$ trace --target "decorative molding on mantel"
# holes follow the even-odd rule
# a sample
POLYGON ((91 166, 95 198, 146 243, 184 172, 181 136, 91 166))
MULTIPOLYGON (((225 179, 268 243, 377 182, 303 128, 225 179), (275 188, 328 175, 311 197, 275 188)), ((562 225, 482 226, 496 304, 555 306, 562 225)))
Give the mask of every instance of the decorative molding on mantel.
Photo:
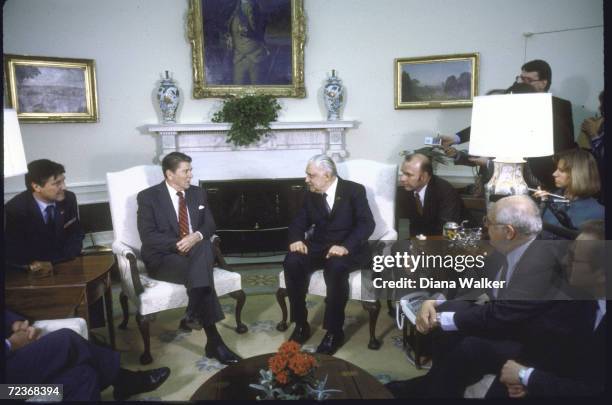
POLYGON ((222 152, 303 150, 310 149, 317 149, 331 157, 336 161, 342 161, 347 155, 345 136, 347 130, 356 127, 356 121, 341 121, 313 121, 291 122, 274 122, 270 123, 271 132, 257 144, 242 147, 238 147, 226 142, 226 133, 230 128, 230 123, 169 124, 151 125, 147 131, 161 136, 161 149, 160 160, 169 153, 174 151, 191 152, 222 152))

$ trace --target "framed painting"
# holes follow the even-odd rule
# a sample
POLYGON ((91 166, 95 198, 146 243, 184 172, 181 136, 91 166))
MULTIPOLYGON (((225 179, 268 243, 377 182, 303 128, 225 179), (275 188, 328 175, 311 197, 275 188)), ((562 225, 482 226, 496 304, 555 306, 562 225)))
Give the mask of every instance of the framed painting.
POLYGON ((4 58, 7 86, 7 94, 9 102, 16 110, 20 122, 44 123, 55 122, 98 122, 97 92, 96 88, 95 65, 93 60, 30 56, 24 56, 5 54, 4 58))
POLYGON ((187 30, 192 49, 193 87, 193 98, 238 96, 248 94, 263 94, 278 97, 305 97, 304 76, 304 57, 305 27, 303 7, 303 0, 189 0, 190 4, 187 22, 187 30))
POLYGON ((413 58, 403 58, 395 59, 395 109, 471 107, 474 96, 478 95, 478 82, 479 54, 474 52, 469 54, 443 55, 413 58))

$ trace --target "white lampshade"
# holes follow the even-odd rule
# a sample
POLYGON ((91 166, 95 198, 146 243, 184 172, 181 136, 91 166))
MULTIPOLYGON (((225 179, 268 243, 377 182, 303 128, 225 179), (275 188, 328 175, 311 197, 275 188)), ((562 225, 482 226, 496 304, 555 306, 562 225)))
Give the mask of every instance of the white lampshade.
POLYGON ((4 109, 3 137, 4 139, 4 178, 23 174, 27 172, 27 164, 25 156, 19 124, 16 111, 13 109, 4 109))
POLYGON ((472 113, 469 154, 476 156, 495 157, 497 161, 508 162, 522 162, 524 157, 548 156, 554 154, 553 131, 552 98, 551 93, 531 93, 527 94, 492 95, 474 97, 472 113))

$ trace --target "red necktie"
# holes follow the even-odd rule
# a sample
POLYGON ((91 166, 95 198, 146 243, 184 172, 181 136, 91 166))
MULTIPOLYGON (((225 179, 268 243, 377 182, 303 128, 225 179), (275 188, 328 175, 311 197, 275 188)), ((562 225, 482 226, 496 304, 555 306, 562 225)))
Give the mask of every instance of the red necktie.
POLYGON ((179 236, 182 240, 182 238, 189 234, 189 229, 187 209, 186 202, 182 192, 177 192, 179 199, 179 213, 178 217, 179 231, 179 236))

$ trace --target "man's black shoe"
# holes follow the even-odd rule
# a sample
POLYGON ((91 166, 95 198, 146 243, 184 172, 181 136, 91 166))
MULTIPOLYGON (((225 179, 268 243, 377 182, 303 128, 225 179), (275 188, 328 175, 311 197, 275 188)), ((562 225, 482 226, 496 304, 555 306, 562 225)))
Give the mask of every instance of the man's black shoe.
POLYGON ((205 347, 205 353, 206 357, 211 358, 215 358, 221 363, 226 365, 233 364, 239 362, 242 358, 233 352, 222 341, 215 344, 211 344, 207 343, 205 347))
POLYGON ((167 367, 160 368, 144 371, 131 372, 127 371, 129 377, 119 378, 119 380, 114 386, 113 396, 115 400, 124 400, 133 395, 155 390, 170 376, 170 369, 167 367))
POLYGON ((423 398, 427 396, 427 381, 426 376, 422 376, 411 379, 400 381, 392 381, 384 385, 392 394, 396 398, 423 398))
POLYGON ((306 323, 302 324, 296 326, 294 330, 288 339, 294 341, 300 344, 304 344, 309 338, 311 334, 309 325, 306 321, 306 323))
POLYGON ((327 332, 323 339, 317 348, 316 352, 329 355, 333 355, 342 345, 344 341, 344 333, 342 332, 337 333, 333 334, 329 332, 327 332))
POLYGON ((181 331, 186 332, 191 332, 192 330, 193 329, 188 326, 187 326, 185 318, 184 320, 183 318, 180 322, 178 329, 181 331))
POLYGON ((187 329, 192 330, 199 330, 203 329, 203 324, 196 318, 186 315, 184 319, 180 322, 179 328, 184 330, 187 331, 187 329))

